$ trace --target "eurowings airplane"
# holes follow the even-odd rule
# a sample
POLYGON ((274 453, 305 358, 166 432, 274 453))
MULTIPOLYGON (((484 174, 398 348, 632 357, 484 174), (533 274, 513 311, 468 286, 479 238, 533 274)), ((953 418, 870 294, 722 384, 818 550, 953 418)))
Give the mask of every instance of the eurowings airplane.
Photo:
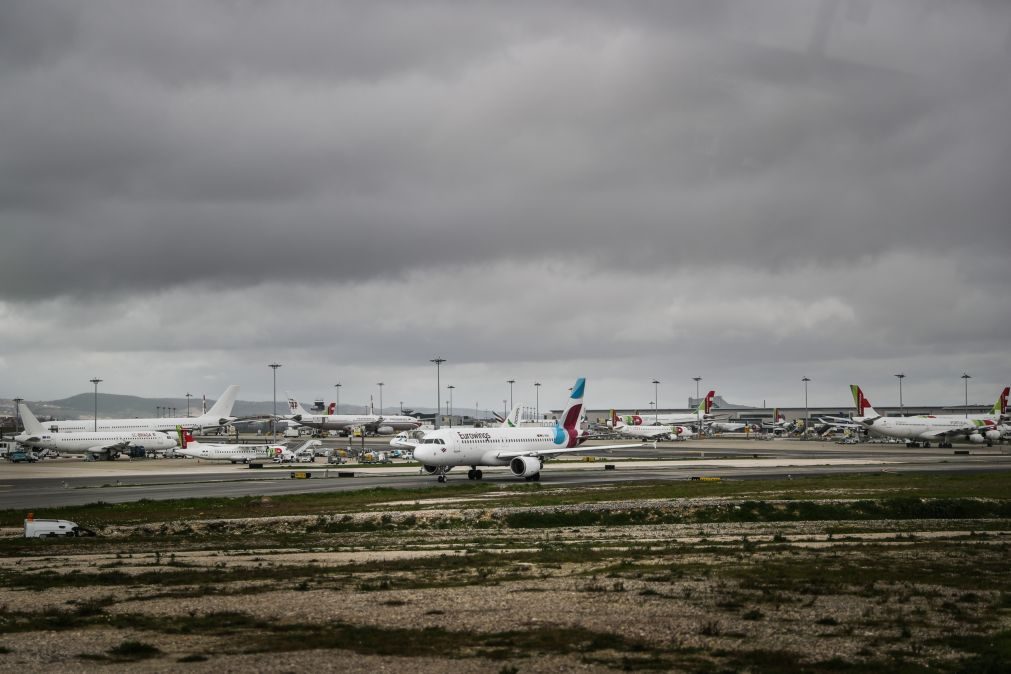
POLYGON ((483 476, 480 466, 508 466, 514 476, 535 481, 539 480, 544 459, 561 454, 590 450, 640 447, 640 444, 632 444, 586 447, 579 447, 589 435, 578 427, 582 416, 585 379, 579 378, 572 390, 567 409, 554 427, 453 428, 437 430, 427 433, 421 443, 414 448, 414 458, 422 463, 423 471, 437 476, 439 482, 446 482, 446 472, 457 466, 469 466, 468 479, 480 480, 483 476))
MULTIPOLYGON (((230 415, 239 389, 239 385, 230 385, 208 412, 197 417, 168 417, 146 418, 104 419, 97 420, 97 431, 153 431, 174 432, 178 425, 188 429, 217 428, 226 425, 235 419, 230 415)), ((91 420, 62 420, 47 422, 45 427, 53 433, 75 433, 95 430, 96 422, 91 420)))
POLYGON ((1005 387, 992 409, 990 415, 928 415, 904 417, 886 417, 877 413, 858 385, 850 385, 857 411, 853 421, 863 424, 871 433, 905 440, 908 447, 928 447, 935 440, 941 448, 951 448, 953 439, 965 439, 973 443, 991 445, 1001 437, 1000 425, 1003 417, 1007 412, 1007 400, 1011 387, 1005 387))
POLYGON ((15 439, 18 443, 38 449, 46 449, 71 454, 82 454, 109 459, 114 459, 131 448, 143 448, 147 450, 167 450, 176 446, 176 441, 163 432, 145 430, 129 431, 109 430, 70 432, 48 432, 25 404, 21 403, 19 409, 25 431, 15 439))
POLYGON ((398 431, 412 430, 421 426, 422 421, 412 416, 398 415, 378 415, 372 414, 360 415, 312 414, 304 410, 295 398, 289 397, 288 403, 291 414, 287 418, 301 425, 322 430, 335 430, 347 433, 356 427, 363 427, 369 432, 381 435, 390 435, 398 431))
POLYGON ((622 420, 612 408, 611 413, 611 427, 618 435, 645 440, 652 440, 664 438, 675 439, 686 439, 694 436, 694 432, 688 427, 680 425, 630 425, 622 420))
POLYGON ((180 439, 179 446, 175 453, 186 457, 211 460, 228 460, 232 463, 249 463, 257 460, 272 461, 275 456, 285 451, 284 445, 259 444, 213 444, 201 443, 194 440, 190 430, 179 427, 178 431, 180 439))

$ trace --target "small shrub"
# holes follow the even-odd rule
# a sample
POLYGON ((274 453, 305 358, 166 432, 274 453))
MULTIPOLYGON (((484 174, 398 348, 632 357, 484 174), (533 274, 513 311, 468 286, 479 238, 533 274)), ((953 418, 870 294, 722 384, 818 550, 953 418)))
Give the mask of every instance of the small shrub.
POLYGON ((127 640, 107 651, 110 656, 116 659, 123 660, 137 660, 146 659, 159 656, 162 652, 157 647, 143 642, 131 640, 127 640))
POLYGON ((753 609, 748 611, 740 616, 745 620, 756 621, 764 618, 764 614, 760 610, 756 609, 753 609))
POLYGON ((700 628, 700 634, 704 636, 719 636, 721 632, 719 621, 708 621, 700 628))

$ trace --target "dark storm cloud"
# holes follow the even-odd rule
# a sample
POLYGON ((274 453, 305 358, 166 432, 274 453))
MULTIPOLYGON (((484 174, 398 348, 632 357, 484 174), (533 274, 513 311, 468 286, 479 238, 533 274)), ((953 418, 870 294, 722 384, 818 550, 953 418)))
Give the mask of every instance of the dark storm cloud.
POLYGON ((10 386, 105 376, 139 392, 165 393, 161 384, 207 377, 211 388, 244 381, 249 363, 282 359, 291 382, 332 387, 318 370, 340 364, 350 383, 400 379, 403 395, 426 395, 427 358, 450 356, 461 387, 509 376, 565 383, 574 372, 606 379, 615 396, 624 395, 623 381, 703 372, 750 400, 794 395, 803 372, 844 399, 851 375, 876 386, 892 367, 921 373, 924 398, 943 393, 951 370, 972 369, 983 387, 1005 378, 1011 313, 1006 291, 1011 229, 1008 39, 1011 9, 1006 3, 845 0, 586 2, 61 2, 27 0, 0 4, 0 369, 10 386))
MULTIPOLYGON (((628 256, 625 241, 648 242, 650 260, 690 264, 702 258, 774 267, 802 259, 878 254, 897 249, 973 248, 983 238, 991 249, 1008 250, 1006 176, 1011 174, 1011 135, 1007 134, 1008 84, 1000 39, 967 53, 935 52, 940 28, 909 35, 897 30, 920 17, 920 3, 905 2, 899 11, 869 2, 870 12, 836 11, 827 40, 812 49, 819 14, 783 3, 706 2, 633 4, 533 3, 524 6, 446 3, 182 3, 151 6, 25 2, 6 5, 4 27, 16 39, 2 50, 4 99, 0 104, 0 206, 10 243, 0 255, 0 281, 10 298, 107 291, 129 275, 133 291, 203 278, 239 285, 279 274, 270 265, 280 247, 300 245, 302 262, 285 276, 357 278, 465 258, 474 262, 523 255, 591 256, 598 263, 642 260, 643 248, 628 256), (60 274, 26 275, 24 250, 41 250, 60 274), (172 263, 151 267, 149 254, 172 263)), ((955 38, 1008 20, 1000 5, 972 4, 948 19, 955 38)))

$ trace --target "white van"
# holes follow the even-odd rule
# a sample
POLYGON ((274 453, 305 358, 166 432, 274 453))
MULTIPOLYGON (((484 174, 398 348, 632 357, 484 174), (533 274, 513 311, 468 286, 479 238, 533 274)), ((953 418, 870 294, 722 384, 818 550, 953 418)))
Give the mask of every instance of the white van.
POLYGON ((82 528, 72 521, 55 519, 33 519, 24 519, 25 535, 26 538, 38 537, 62 537, 91 536, 96 535, 92 531, 82 528))

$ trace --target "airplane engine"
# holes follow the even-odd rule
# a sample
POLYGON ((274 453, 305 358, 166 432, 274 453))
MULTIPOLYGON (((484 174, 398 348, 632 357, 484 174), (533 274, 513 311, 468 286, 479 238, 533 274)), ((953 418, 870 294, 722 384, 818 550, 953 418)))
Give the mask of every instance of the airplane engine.
POLYGON ((1001 435, 1000 431, 994 430, 989 430, 984 434, 985 439, 990 443, 995 442, 999 442, 1001 435))
POLYGON ((431 475, 436 473, 439 467, 428 465, 423 465, 422 468, 426 474, 431 475))
POLYGON ((379 426, 376 430, 377 435, 392 435, 395 433, 395 429, 390 426, 379 426))
POLYGON ((539 458, 523 456, 513 458, 510 462, 509 466, 511 471, 515 476, 520 477, 529 478, 539 473, 541 469, 541 462, 539 458))
POLYGON ((986 442, 984 436, 978 433, 974 433, 968 436, 969 441, 975 444, 982 444, 986 442))

